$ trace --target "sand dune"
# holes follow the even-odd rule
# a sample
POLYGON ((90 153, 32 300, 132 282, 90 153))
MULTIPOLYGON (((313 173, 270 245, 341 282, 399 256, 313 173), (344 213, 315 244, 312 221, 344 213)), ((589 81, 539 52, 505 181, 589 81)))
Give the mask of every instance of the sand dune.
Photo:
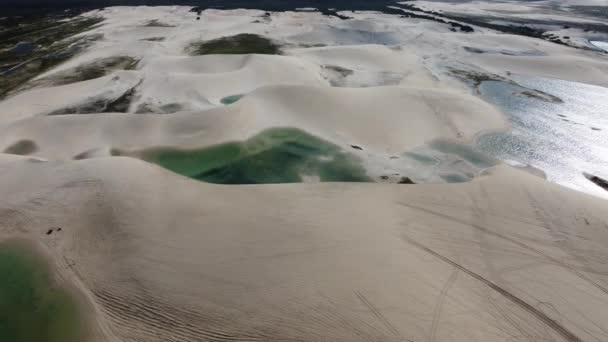
MULTIPOLYGON (((453 26, 414 18, 368 12, 340 12, 354 19, 342 20, 318 12, 267 13, 258 10, 207 10, 198 15, 186 7, 114 7, 84 14, 107 19, 100 26, 81 34, 103 34, 91 48, 39 77, 48 77, 108 57, 125 56, 139 62, 134 70, 110 70, 108 75, 69 84, 26 90, 0 102, 0 243, 28 242, 47 263, 53 277, 43 285, 49 288, 68 288, 78 300, 79 314, 86 319, 84 342, 193 341, 606 341, 608 335, 608 214, 604 200, 561 187, 531 173, 544 173, 522 164, 522 172, 472 149, 468 144, 484 133, 510 129, 506 116, 476 95, 476 89, 447 71, 460 71, 472 84, 484 79, 505 79, 513 73, 547 76, 605 86, 608 70, 602 55, 521 36, 478 29, 474 34, 452 32, 453 26), (427 183, 472 181, 460 184, 412 184, 412 179, 403 177, 399 184, 321 182, 312 176, 311 184, 215 185, 184 177, 141 159, 145 151, 166 148, 187 152, 244 142, 272 128, 296 128, 361 162, 371 181, 414 175, 427 183), (191 44, 244 33, 260 35, 278 46, 277 55, 241 54, 192 56, 191 44)), ((286 170, 299 153, 323 163, 324 154, 314 155, 316 147, 287 140, 281 158, 269 152, 259 159, 286 170)), ((550 95, 521 91, 542 106, 550 95)), ((488 9, 520 8, 520 5, 503 4, 488 9)))
POLYGON ((290 54, 313 62, 322 66, 325 70, 327 77, 333 85, 351 87, 364 87, 384 85, 394 85, 399 84, 410 85, 414 84, 418 87, 430 87, 439 86, 440 82, 425 68, 421 66, 420 57, 412 51, 404 48, 394 49, 381 45, 367 45, 337 46, 289 50, 290 54))
POLYGON ((194 57, 172 57, 153 60, 143 66, 142 71, 146 76, 142 86, 139 102, 134 103, 135 107, 145 103, 152 104, 157 103, 166 104, 173 103, 190 105, 180 110, 190 110, 213 107, 209 103, 219 105, 221 99, 228 96, 245 94, 265 85, 282 84, 324 85, 328 84, 321 76, 318 66, 292 57, 265 55, 209 55, 194 57))
POLYGON ((401 153, 438 138, 450 139, 466 142, 482 131, 506 129, 506 123, 501 114, 489 105, 474 97, 457 91, 399 87, 381 87, 357 89, 298 86, 272 86, 261 88, 246 96, 234 104, 202 112, 180 113, 168 115, 127 115, 116 113, 85 115, 38 116, 0 127, 0 148, 4 149, 20 140, 33 139, 40 148, 34 155, 55 159, 68 159, 87 150, 114 148, 130 150, 159 146, 169 146, 187 148, 202 147, 229 141, 242 140, 271 127, 296 127, 342 146, 356 144, 368 149, 401 153), (377 103, 383 103, 383 111, 377 111, 377 103), (56 136, 67 137, 60 140, 56 136))
POLYGON ((88 297, 99 326, 91 331, 110 333, 110 340, 183 341, 226 339, 266 340, 403 341, 510 341, 523 339, 564 341, 601 340, 604 333, 608 280, 603 274, 603 261, 607 241, 605 203, 503 166, 470 184, 405 186, 337 184, 229 187, 196 183, 143 162, 125 158, 100 159, 65 163, 2 162, 3 177, 0 186, 14 195, 0 200, 3 213, 0 236, 21 236, 45 246, 64 273, 78 275, 80 290, 88 297), (64 227, 60 233, 44 234, 49 227, 64 227), (18 181, 23 177, 32 180, 26 185, 18 181))

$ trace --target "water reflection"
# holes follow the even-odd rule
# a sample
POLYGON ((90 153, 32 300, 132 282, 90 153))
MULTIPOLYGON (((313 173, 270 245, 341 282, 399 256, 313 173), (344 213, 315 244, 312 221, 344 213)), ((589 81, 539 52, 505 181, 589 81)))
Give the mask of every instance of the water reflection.
POLYGON ((527 88, 501 81, 485 81, 480 86, 480 92, 485 99, 503 109, 514 127, 510 133, 485 135, 478 140, 476 148, 502 160, 512 160, 544 170, 549 180, 581 191, 608 198, 608 193, 583 177, 583 172, 589 172, 604 177, 608 176, 608 88, 558 80, 535 78, 518 78, 514 80, 525 87, 536 89, 563 99, 563 103, 555 103, 528 96, 522 96, 527 88))
POLYGON ((590 43, 599 48, 607 52, 608 52, 608 42, 598 41, 591 41, 590 43))

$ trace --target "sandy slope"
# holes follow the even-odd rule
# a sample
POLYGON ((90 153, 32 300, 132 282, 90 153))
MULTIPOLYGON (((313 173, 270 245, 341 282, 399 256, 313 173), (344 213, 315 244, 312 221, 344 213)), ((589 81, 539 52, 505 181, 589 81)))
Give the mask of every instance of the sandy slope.
POLYGON ((604 275, 608 218, 603 201, 550 184, 540 179, 504 166, 469 184, 402 186, 339 184, 260 186, 221 186, 197 183, 145 163, 127 158, 95 159, 70 163, 30 162, 17 158, 3 160, 0 188, 13 196, 0 198, 0 237, 21 236, 42 243, 65 273, 77 276, 82 290, 94 305, 100 336, 115 341, 198 341, 203 340, 332 341, 602 341, 605 336, 608 278, 604 275), (49 226, 62 227, 62 232, 44 235, 49 226))
POLYGON ((142 85, 140 99, 132 105, 137 106, 142 103, 174 103, 185 104, 189 110, 213 107, 210 104, 218 105, 223 97, 239 94, 245 94, 263 86, 277 84, 327 85, 327 83, 320 75, 319 66, 293 57, 265 55, 210 55, 195 57, 175 57, 157 58, 147 63, 143 63, 142 72, 145 76, 145 80, 142 85))
POLYGON ((502 115, 489 105, 470 95, 451 90, 400 87, 348 88, 333 88, 283 85, 260 88, 232 105, 206 111, 165 115, 132 115, 116 113, 81 115, 38 116, 0 127, 0 148, 4 149, 20 140, 32 140, 40 147, 33 155, 55 159, 69 159, 85 151, 115 148, 128 150, 159 146, 173 146, 185 148, 203 147, 221 142, 243 140, 269 128, 276 127, 296 127, 343 146, 355 144, 368 148, 395 153, 401 153, 438 138, 445 138, 463 142, 469 140, 481 131, 505 129, 506 123, 502 115), (382 104, 382 111, 377 110, 378 104, 382 104))
POLYGON ((49 88, 43 88, 26 91, 18 94, 5 100, 0 103, 0 123, 4 124, 13 121, 32 116, 42 115, 71 106, 102 98, 116 98, 122 95, 124 92, 138 84, 140 80, 137 73, 128 71, 120 71, 115 74, 87 81, 75 83, 49 88))
MULTIPOLYGON (((351 73, 341 82, 333 81, 339 85, 350 87, 400 84, 407 85, 414 85, 418 87, 434 87, 443 85, 426 69, 421 67, 420 56, 415 53, 414 49, 406 47, 390 48, 386 46, 374 44, 365 44, 363 45, 337 46, 301 49, 292 49, 288 53, 328 68, 338 66, 345 69, 347 73, 351 73)), ((328 79, 332 80, 331 72, 328 79)))

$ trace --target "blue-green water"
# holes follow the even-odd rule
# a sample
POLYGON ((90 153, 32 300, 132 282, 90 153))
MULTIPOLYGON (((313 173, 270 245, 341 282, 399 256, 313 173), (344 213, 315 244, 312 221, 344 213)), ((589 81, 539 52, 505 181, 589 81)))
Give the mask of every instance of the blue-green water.
POLYGON ((227 96, 225 97, 220 100, 221 103, 227 105, 232 104, 236 102, 241 99, 244 95, 240 94, 235 94, 237 95, 233 95, 227 96))
POLYGON ((140 153, 143 159, 157 164, 182 175, 206 182, 225 184, 258 184, 303 182, 308 177, 321 181, 362 182, 370 180, 360 162, 352 155, 343 151, 337 146, 297 129, 291 128, 277 128, 267 130, 245 141, 228 143, 192 150, 164 149, 153 149, 140 153))
POLYGON ((13 342, 83 342, 83 322, 77 304, 68 291, 57 286, 54 282, 47 266, 29 247, 20 242, 1 242, 0 250, 0 341, 13 342))

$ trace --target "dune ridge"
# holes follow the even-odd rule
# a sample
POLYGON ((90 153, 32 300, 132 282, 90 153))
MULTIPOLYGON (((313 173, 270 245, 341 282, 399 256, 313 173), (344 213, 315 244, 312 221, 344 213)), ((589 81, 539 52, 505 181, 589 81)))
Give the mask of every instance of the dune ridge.
POLYGON ((2 222, 1 236, 21 236, 47 246, 64 267, 77 274, 98 311, 97 319, 108 326, 118 341, 144 339, 148 340, 249 339, 276 340, 294 339, 375 340, 419 340, 432 333, 439 340, 508 340, 513 334, 567 341, 595 339, 603 322, 608 283, 601 271, 606 239, 604 201, 554 185, 503 165, 471 183, 459 185, 422 185, 406 186, 341 184, 253 186, 234 187, 197 183, 136 159, 115 157, 63 163, 35 163, 20 159, 2 162, 2 170, 10 176, 1 181, 2 188, 19 195, 1 199, 3 211, 13 210, 27 223, 17 227, 2 222), (60 234, 45 235, 47 226, 64 227, 60 234), (27 187, 13 179, 30 175, 33 180, 27 187), (58 212, 56 203, 71 210, 58 212), (537 306, 529 303, 548 303, 552 306, 537 306))
POLYGON ((448 24, 373 12, 339 12, 349 20, 314 12, 268 12, 253 10, 207 10, 197 13, 185 6, 164 7, 113 7, 86 13, 82 17, 104 17, 103 24, 81 35, 103 34, 88 50, 37 78, 45 78, 114 56, 127 56, 138 63, 130 70, 111 70, 104 76, 84 81, 25 90, 0 102, 0 242, 25 241, 41 251, 58 286, 73 292, 84 318, 85 342, 304 341, 480 341, 603 341, 608 335, 608 272, 608 216, 607 201, 548 182, 542 171, 526 164, 516 169, 473 149, 470 144, 484 133, 509 131, 508 117, 479 97, 474 88, 454 76, 454 72, 474 84, 486 79, 510 80, 511 73, 555 77, 605 86, 608 65, 594 52, 479 28, 472 34, 456 32, 448 24), (304 183, 284 184, 226 185, 201 182, 146 161, 145 154, 163 149, 182 153, 242 142, 252 153, 263 152, 271 142, 253 138, 274 129, 299 134, 325 147, 286 139, 282 157, 314 157, 316 163, 329 162, 325 150, 361 165, 367 183, 323 182, 316 175, 296 174, 304 183), (277 55, 189 55, 192 44, 245 33, 277 43, 277 55), (590 61, 574 66, 562 64, 569 61, 590 61))

